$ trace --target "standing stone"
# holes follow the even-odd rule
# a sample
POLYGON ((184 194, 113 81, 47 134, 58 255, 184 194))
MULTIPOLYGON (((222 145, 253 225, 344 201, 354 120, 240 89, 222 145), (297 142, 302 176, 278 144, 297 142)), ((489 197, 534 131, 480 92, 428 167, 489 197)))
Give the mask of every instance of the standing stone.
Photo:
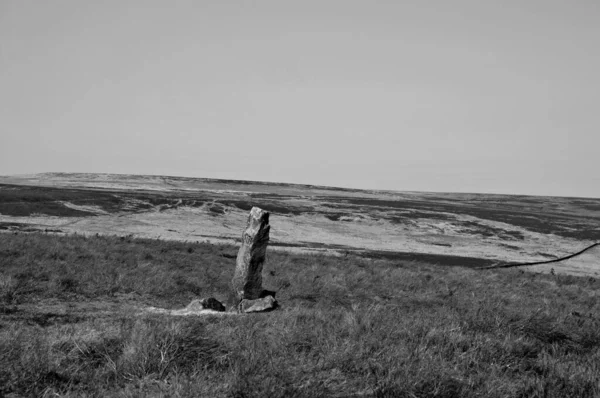
POLYGON ((262 283, 262 271, 269 239, 269 213, 257 207, 253 207, 248 218, 247 226, 242 235, 242 241, 236 262, 236 267, 232 281, 232 290, 239 304, 244 300, 255 300, 260 298, 263 292, 262 283))

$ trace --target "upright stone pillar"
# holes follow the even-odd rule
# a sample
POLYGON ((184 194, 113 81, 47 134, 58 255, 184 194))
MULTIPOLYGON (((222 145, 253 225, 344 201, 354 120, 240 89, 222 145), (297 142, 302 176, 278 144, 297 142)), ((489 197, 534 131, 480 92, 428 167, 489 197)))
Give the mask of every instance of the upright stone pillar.
POLYGON ((253 207, 248 218, 247 226, 242 235, 242 241, 240 249, 238 253, 234 275, 232 281, 232 290, 239 304, 244 300, 254 300, 259 299, 263 295, 262 280, 262 270, 266 255, 266 251, 269 239, 269 213, 257 207, 253 207))

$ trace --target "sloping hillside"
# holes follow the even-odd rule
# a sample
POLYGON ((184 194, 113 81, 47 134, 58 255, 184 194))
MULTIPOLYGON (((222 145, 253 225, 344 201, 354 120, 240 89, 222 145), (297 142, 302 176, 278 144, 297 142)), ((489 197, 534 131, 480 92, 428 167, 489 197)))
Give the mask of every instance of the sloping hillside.
MULTIPOLYGON (((29 176, 0 177, 0 229, 7 231, 30 231, 39 230, 58 233, 113 234, 187 241, 237 242, 249 209, 258 206, 272 213, 272 246, 299 251, 326 251, 343 255, 349 252, 382 257, 423 259, 439 264, 458 263, 475 266, 507 261, 540 261, 564 256, 600 240, 600 199, 444 193, 374 191, 290 184, 174 177, 126 175, 49 173, 29 176)), ((557 265, 554 272, 574 272, 572 266, 557 265)), ((592 275, 600 270, 592 265, 581 272, 592 275)))

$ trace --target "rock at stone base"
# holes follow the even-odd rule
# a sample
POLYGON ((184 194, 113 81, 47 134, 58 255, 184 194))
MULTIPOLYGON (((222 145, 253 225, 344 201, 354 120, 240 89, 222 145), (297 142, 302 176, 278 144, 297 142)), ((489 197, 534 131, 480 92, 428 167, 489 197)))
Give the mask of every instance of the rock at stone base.
POLYGON ((220 312, 224 312, 226 309, 224 305, 219 301, 212 297, 201 299, 201 300, 197 299, 193 300, 186 308, 187 311, 192 311, 211 310, 220 312))
POLYGON ((274 297, 269 295, 262 298, 252 300, 248 299, 244 299, 240 302, 239 307, 239 311, 245 313, 260 312, 264 312, 272 310, 277 308, 277 302, 274 297))

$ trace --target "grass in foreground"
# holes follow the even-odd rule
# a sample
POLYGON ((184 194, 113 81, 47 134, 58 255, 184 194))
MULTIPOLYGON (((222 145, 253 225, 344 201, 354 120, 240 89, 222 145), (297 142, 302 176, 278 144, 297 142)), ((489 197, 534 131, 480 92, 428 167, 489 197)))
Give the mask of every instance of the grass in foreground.
POLYGON ((281 309, 267 314, 178 318, 141 314, 137 309, 150 305, 178 309, 194 298, 212 296, 225 299, 235 260, 227 257, 238 250, 232 246, 105 237, 57 236, 38 234, 0 234, 0 395, 55 396, 309 397, 316 396, 415 397, 534 397, 598 396, 600 392, 600 307, 597 294, 600 282, 592 278, 527 274, 517 270, 481 271, 416 263, 269 252, 264 272, 265 286, 277 290, 281 309))

